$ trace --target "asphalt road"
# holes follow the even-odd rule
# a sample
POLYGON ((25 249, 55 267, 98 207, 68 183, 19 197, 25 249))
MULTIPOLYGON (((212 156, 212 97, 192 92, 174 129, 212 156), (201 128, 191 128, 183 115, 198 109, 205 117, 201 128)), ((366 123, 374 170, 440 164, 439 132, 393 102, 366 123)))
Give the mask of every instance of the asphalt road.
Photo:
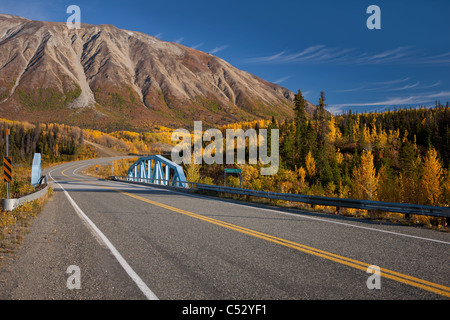
POLYGON ((423 228, 377 223, 366 220, 325 214, 287 210, 150 187, 131 185, 126 183, 101 180, 81 175, 83 167, 111 159, 97 159, 65 164, 51 169, 49 177, 55 194, 34 223, 15 259, 0 271, 0 299, 151 299, 174 300, 219 299, 242 300, 367 299, 388 300, 446 299, 450 298, 450 234, 423 228), (68 278, 71 282, 75 274, 66 272, 69 266, 78 266, 80 289, 68 289, 68 278), (380 267, 381 277, 366 270, 370 265, 380 267), (380 286, 369 290, 370 285, 380 286))

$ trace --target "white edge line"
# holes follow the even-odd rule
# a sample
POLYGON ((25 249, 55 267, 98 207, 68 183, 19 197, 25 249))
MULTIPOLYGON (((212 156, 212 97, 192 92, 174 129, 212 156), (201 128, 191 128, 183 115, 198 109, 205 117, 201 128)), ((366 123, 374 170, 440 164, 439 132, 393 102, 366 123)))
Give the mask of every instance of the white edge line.
POLYGON ((61 188, 69 201, 77 213, 79 214, 80 218, 84 219, 92 229, 108 248, 126 272, 136 284, 148 300, 158 300, 157 296, 148 287, 145 283, 131 267, 122 256, 110 241, 87 216, 79 207, 69 194, 50 174, 56 169, 52 169, 49 173, 50 178, 61 188))

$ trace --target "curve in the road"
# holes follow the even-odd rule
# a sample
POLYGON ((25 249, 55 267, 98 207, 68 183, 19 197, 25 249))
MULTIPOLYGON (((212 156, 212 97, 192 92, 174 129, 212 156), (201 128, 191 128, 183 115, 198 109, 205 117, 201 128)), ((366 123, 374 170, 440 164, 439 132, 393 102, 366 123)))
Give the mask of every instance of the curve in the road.
MULTIPOLYGON (((79 178, 72 177, 65 174, 66 171, 77 166, 72 166, 62 171, 62 175, 70 179, 77 180, 111 190, 152 205, 156 206, 213 224, 258 238, 306 253, 360 270, 366 271, 372 266, 370 264, 318 249, 257 231, 219 220, 208 217, 158 202, 130 193, 79 178)), ((381 276, 405 284, 438 294, 446 297, 450 297, 450 287, 421 279, 384 268, 380 268, 381 276)), ((66 196, 70 197, 67 193, 66 196)))

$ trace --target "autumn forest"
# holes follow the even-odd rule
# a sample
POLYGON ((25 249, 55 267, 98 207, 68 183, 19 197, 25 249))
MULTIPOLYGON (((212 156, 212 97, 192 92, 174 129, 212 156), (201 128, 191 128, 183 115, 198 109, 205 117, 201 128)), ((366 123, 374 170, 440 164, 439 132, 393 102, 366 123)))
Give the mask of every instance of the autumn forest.
MULTIPOLYGON (((251 189, 325 196, 444 206, 450 206, 450 110, 448 102, 444 105, 439 102, 432 108, 400 108, 377 113, 355 113, 351 111, 338 115, 333 115, 326 111, 325 94, 321 93, 316 114, 306 114, 304 98, 299 90, 295 99, 295 118, 291 121, 280 121, 276 119, 237 123, 221 127, 220 129, 237 128, 258 130, 262 128, 279 129, 280 170, 274 176, 260 176, 259 165, 238 165, 242 169, 243 187, 251 189)), ((174 144, 170 139, 172 129, 160 127, 153 132, 132 132, 122 131, 106 133, 58 124, 33 124, 1 120, 0 128, 3 133, 0 137, 0 151, 5 154, 5 128, 11 128, 10 151, 16 164, 31 164, 33 152, 40 152, 47 163, 90 158, 95 157, 95 152, 84 140, 95 142, 124 153, 145 154, 161 151, 152 147, 155 143, 174 144)), ((223 184, 223 165, 187 165, 185 168, 188 180, 214 184, 223 184)), ((240 186, 238 177, 228 176, 227 185, 240 186)))
MULTIPOLYGON (((252 126, 257 130, 262 126, 279 129, 281 168, 275 176, 260 176, 256 166, 243 165, 244 187, 253 189, 324 196, 443 206, 450 205, 450 109, 447 102, 445 106, 436 101, 436 107, 428 108, 395 109, 379 113, 364 113, 360 114, 349 112, 334 116, 325 111, 325 97, 323 93, 319 101, 317 113, 310 117, 306 114, 302 95, 300 91, 296 96, 296 118, 290 122, 279 122, 273 119, 264 123, 258 122, 246 123, 244 129, 252 126)), ((220 169, 202 167, 200 176, 216 176, 215 184, 221 179, 220 169)), ((237 178, 229 177, 231 183, 238 187, 239 183, 237 178)), ((240 127, 236 125, 227 127, 240 127)))

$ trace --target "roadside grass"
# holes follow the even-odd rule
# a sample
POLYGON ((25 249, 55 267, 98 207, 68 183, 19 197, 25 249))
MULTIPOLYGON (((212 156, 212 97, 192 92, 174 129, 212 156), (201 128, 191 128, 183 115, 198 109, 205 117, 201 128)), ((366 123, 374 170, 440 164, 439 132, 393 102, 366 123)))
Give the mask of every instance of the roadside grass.
POLYGON ((24 239, 25 235, 28 233, 33 221, 42 210, 45 204, 53 195, 53 190, 49 188, 48 193, 39 199, 25 204, 9 212, 4 210, 0 211, 0 267, 1 264, 7 256, 13 254, 18 248, 24 239))
MULTIPOLYGON (((12 181, 10 184, 10 194, 11 198, 18 198, 33 192, 34 188, 31 184, 31 166, 20 165, 14 164, 13 168, 13 172, 12 181)), ((7 187, 6 182, 4 182, 2 177, 0 183, 0 194, 1 198, 7 198, 7 187)))
MULTIPOLYGON (((28 232, 32 222, 41 211, 48 199, 54 194, 50 187, 48 193, 39 199, 25 204, 11 211, 0 210, 0 264, 7 256, 15 251, 22 242, 25 236, 28 232)), ((30 181, 31 173, 31 167, 16 165, 13 168, 13 180, 10 184, 10 194, 11 198, 19 198, 32 192, 35 190, 30 181)), ((0 180, 0 192, 1 198, 7 198, 7 191, 6 182, 0 180)))

